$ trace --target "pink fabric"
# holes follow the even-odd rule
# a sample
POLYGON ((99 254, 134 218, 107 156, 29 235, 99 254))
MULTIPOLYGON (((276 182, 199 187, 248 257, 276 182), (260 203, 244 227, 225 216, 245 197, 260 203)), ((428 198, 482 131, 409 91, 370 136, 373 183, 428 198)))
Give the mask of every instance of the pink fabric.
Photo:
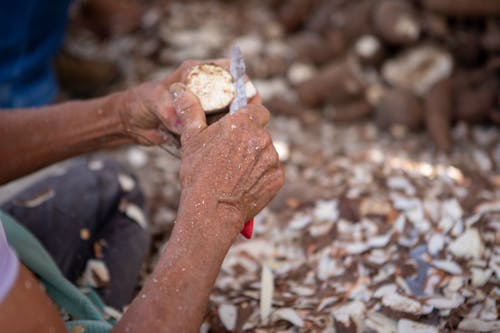
POLYGON ((2 221, 0 219, 0 304, 4 300, 10 290, 13 286, 16 279, 19 268, 19 263, 17 259, 16 255, 12 248, 8 245, 4 230, 2 225, 2 221))

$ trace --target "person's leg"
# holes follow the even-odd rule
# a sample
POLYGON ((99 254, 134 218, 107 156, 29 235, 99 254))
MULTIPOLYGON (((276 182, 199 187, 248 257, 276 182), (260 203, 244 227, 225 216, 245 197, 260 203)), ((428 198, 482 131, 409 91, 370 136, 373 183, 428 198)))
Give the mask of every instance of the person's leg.
POLYGON ((144 201, 140 188, 134 177, 115 161, 87 162, 80 160, 66 170, 65 175, 48 177, 28 188, 3 205, 2 209, 14 217, 37 237, 52 256, 65 276, 73 283, 79 278, 88 260, 97 256, 101 256, 109 270, 111 281, 109 286, 98 290, 107 304, 119 308, 131 301, 143 260, 149 247, 150 237, 148 231, 126 215, 121 208, 127 203, 141 209, 144 201), (129 180, 127 186, 123 186, 123 180, 129 180), (100 253, 94 253, 97 247, 101 249, 100 253), (122 185, 120 185, 119 175, 122 179, 122 185))

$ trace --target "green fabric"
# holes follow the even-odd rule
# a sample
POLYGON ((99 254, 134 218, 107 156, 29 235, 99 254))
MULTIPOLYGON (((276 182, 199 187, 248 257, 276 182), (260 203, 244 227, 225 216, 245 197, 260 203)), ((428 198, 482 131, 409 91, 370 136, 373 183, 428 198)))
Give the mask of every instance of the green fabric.
POLYGON ((75 326, 80 325, 84 327, 86 333, 100 333, 111 331, 112 325, 105 320, 100 310, 103 309, 103 303, 94 292, 92 298, 97 300, 95 304, 88 298, 75 286, 64 277, 51 257, 44 248, 42 244, 24 227, 18 223, 11 217, 0 210, 0 220, 4 227, 7 239, 10 245, 16 252, 20 261, 32 271, 38 277, 40 282, 44 285, 49 295, 59 308, 64 310, 71 315, 73 320, 65 323, 67 328, 70 329, 75 326))

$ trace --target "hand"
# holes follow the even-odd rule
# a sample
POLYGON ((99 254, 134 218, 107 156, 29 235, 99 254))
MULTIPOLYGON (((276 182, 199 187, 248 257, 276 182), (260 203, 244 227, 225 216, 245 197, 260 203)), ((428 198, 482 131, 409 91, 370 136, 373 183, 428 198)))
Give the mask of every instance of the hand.
POLYGON ((168 143, 179 146, 179 137, 181 129, 179 121, 172 104, 172 97, 168 91, 168 87, 175 82, 186 82, 188 74, 193 67, 201 63, 214 63, 227 69, 229 68, 229 60, 225 59, 216 59, 203 61, 192 60, 184 61, 174 73, 159 81, 145 83, 121 93, 121 100, 119 108, 119 113, 125 133, 137 143, 144 145, 154 145, 164 143, 168 143))
POLYGON ((278 156, 268 132, 263 128, 269 119, 269 113, 262 105, 250 104, 233 114, 228 114, 209 126, 197 98, 182 84, 177 83, 171 86, 174 107, 182 125, 181 140, 182 156, 180 176, 182 190, 179 214, 189 214, 193 211, 207 216, 205 224, 210 224, 208 230, 216 230, 220 234, 228 235, 233 238, 238 234, 246 221, 254 217, 273 198, 284 182, 284 173, 280 166, 278 156))

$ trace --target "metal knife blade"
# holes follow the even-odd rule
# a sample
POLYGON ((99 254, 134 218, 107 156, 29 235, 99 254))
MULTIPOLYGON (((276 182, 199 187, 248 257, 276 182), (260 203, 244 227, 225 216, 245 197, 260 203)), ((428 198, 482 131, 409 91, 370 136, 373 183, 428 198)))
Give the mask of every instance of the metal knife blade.
MULTIPOLYGON (((230 106, 229 112, 230 114, 235 112, 239 109, 247 104, 246 87, 246 67, 241 50, 237 44, 235 44, 232 49, 231 53, 230 62, 230 72, 233 78, 234 82, 234 86, 236 94, 230 106)), ((246 222, 243 229, 241 233, 245 238, 250 239, 253 233, 254 220, 253 218, 246 222)))
POLYGON ((231 53, 230 62, 230 72, 233 77, 234 83, 235 93, 236 91, 235 97, 231 103, 229 113, 234 113, 239 109, 247 104, 246 89, 246 68, 242 53, 240 47, 236 43, 232 49, 231 53))

